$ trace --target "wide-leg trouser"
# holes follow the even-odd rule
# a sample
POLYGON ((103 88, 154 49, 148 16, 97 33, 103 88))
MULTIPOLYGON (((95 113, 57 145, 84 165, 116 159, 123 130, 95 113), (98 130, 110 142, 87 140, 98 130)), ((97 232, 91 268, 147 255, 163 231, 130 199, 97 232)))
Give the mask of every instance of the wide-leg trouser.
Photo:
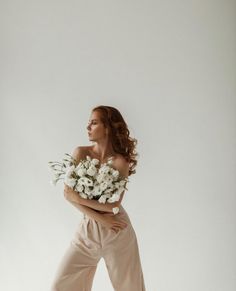
MULTIPOLYGON (((142 269, 137 238, 129 217, 125 209, 120 205, 120 212, 116 214, 118 218, 127 222, 128 226, 117 233, 113 232, 94 220, 85 215, 79 225, 69 246, 61 260, 51 286, 51 291, 91 291, 93 280, 98 263, 101 258, 104 259, 112 285, 115 291, 145 291, 144 279, 142 269)), ((111 212, 105 215, 113 215, 111 212)))

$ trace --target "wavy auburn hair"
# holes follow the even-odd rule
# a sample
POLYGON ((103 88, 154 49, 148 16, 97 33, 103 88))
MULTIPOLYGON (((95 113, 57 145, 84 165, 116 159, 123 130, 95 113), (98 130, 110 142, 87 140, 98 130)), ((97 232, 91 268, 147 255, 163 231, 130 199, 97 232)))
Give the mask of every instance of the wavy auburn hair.
POLYGON ((137 172, 134 168, 135 168, 137 164, 137 158, 138 154, 136 151, 137 139, 130 137, 130 132, 126 123, 119 110, 113 107, 109 106, 100 105, 93 108, 92 111, 100 111, 100 118, 105 127, 108 127, 109 131, 110 138, 113 148, 115 152, 121 154, 126 160, 129 164, 129 176, 137 172))

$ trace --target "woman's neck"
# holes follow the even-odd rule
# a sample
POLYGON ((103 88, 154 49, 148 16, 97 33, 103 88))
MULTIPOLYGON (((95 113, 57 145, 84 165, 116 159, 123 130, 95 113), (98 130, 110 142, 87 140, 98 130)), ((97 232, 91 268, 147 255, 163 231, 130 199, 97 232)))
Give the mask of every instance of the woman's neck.
POLYGON ((93 146, 92 147, 91 149, 94 154, 95 155, 96 155, 99 160, 104 160, 109 157, 114 156, 116 154, 112 147, 110 146, 108 147, 104 146, 106 147, 99 146, 98 144, 93 146))

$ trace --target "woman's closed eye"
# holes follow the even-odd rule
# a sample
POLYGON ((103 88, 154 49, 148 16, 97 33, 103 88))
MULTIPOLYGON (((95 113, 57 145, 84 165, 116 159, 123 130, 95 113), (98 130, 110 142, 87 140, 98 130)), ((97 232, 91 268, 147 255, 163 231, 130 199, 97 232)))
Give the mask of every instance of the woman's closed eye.
POLYGON ((90 122, 92 123, 88 123, 88 127, 90 125, 98 124, 95 122, 90 122))

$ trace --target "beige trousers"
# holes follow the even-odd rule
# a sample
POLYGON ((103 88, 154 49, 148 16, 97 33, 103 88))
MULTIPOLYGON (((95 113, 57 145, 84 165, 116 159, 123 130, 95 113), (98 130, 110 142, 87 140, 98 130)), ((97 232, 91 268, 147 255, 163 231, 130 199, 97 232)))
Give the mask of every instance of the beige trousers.
MULTIPOLYGON (((112 285, 115 291, 145 291, 144 280, 136 235, 131 223, 130 218, 121 204, 117 217, 127 222, 128 226, 117 233, 113 232, 89 217, 85 214, 79 225, 69 246, 61 260, 50 289, 52 291, 91 291, 93 280, 98 263, 101 258, 104 259, 112 285)), ((111 212, 105 215, 113 215, 111 212)))

